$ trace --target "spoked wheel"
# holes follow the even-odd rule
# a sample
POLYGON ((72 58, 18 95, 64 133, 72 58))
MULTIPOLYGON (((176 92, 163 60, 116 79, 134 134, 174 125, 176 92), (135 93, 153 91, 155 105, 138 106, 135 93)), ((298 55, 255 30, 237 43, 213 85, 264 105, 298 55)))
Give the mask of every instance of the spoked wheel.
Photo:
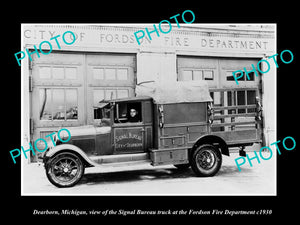
POLYGON ((70 187, 76 185, 82 177, 84 173, 84 166, 82 162, 78 156, 74 154, 70 153, 61 153, 56 155, 47 162, 46 167, 46 173, 47 177, 51 183, 58 187, 70 187))
POLYGON ((198 147, 194 152, 191 161, 191 165, 194 172, 199 176, 206 176, 206 177, 210 176, 214 176, 219 170, 221 166, 222 162, 222 157, 220 151, 215 147, 212 145, 206 144, 198 147))

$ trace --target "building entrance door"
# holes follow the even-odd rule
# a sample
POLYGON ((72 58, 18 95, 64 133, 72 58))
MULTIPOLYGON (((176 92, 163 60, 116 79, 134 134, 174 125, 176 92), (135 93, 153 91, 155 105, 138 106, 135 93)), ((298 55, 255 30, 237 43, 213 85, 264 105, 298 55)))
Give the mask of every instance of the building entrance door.
MULTIPOLYGON (((31 66, 31 104, 31 141, 41 138, 45 138, 45 136, 53 132, 58 131, 60 127, 66 127, 84 125, 84 87, 83 83, 84 75, 84 58, 82 54, 56 53, 52 53, 46 56, 42 55, 38 59, 35 53, 31 66)), ((44 149, 44 142, 38 142, 38 149, 44 149)), ((36 160, 36 156, 31 159, 36 160)))

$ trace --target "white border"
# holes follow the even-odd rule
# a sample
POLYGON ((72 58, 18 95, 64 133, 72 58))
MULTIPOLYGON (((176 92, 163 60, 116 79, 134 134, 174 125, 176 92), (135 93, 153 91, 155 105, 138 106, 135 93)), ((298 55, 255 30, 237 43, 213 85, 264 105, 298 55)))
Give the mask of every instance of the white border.
MULTIPOLYGON (((262 194, 253 194, 249 193, 245 194, 217 194, 219 193, 211 194, 177 194, 166 194, 168 193, 160 194, 102 194, 96 193, 94 194, 68 194, 68 196, 274 196, 274 194, 268 194, 270 195, 262 194)), ((26 139, 24 136, 24 122, 29 123, 29 121, 24 121, 24 95, 25 91, 24 84, 26 78, 24 75, 25 71, 23 70, 28 69, 28 61, 26 56, 26 59, 21 61, 21 124, 21 145, 26 147, 24 140, 26 139)), ((212 28, 221 29, 223 28, 218 26, 236 25, 239 27, 230 27, 230 29, 238 31, 239 30, 246 30, 239 26, 251 25, 253 26, 262 25, 271 25, 275 26, 275 44, 274 48, 276 53, 277 33, 277 23, 253 24, 245 24, 241 23, 235 24, 212 24, 207 23, 203 24, 197 24, 185 25, 181 24, 183 28, 189 29, 195 26, 198 27, 212 26, 212 28)), ((56 24, 21 24, 21 48, 25 48, 23 33, 24 25, 77 25, 81 26, 90 25, 117 26, 134 27, 144 27, 153 24, 108 24, 104 23, 100 24, 70 24, 58 23, 56 24)), ((24 187, 23 167, 25 163, 26 159, 21 152, 21 196, 65 196, 65 193, 59 193, 59 188, 57 193, 46 193, 26 194, 23 189, 24 187)), ((274 116, 275 131, 273 131, 276 138, 277 124, 276 125, 277 117, 277 93, 276 88, 277 80, 276 78, 277 74, 275 69, 275 86, 274 95, 276 98, 274 108, 275 115, 274 116)), ((277 196, 277 155, 273 152, 274 157, 276 170, 275 177, 275 185, 274 183, 275 191, 277 196)), ((261 28, 253 27, 251 29, 255 30, 255 29, 259 30, 261 28)), ((229 29, 228 27, 222 29, 229 29)), ((30 115, 27 116, 30 117, 30 115)))

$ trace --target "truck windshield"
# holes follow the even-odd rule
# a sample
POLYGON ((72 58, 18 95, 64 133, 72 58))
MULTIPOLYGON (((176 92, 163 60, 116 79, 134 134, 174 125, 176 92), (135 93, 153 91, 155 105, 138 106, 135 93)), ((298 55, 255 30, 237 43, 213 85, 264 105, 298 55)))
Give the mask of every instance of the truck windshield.
POLYGON ((101 109, 103 110, 100 111, 102 111, 101 115, 102 113, 102 119, 110 119, 110 111, 111 111, 109 106, 106 107, 101 109))
POLYGON ((101 122, 100 121, 100 126, 110 126, 111 124, 111 120, 110 118, 111 108, 109 104, 108 105, 104 107, 99 109, 100 111, 100 118, 99 118, 101 122))
POLYGON ((110 111, 111 107, 109 103, 100 103, 96 106, 94 106, 94 119, 110 119, 110 111))

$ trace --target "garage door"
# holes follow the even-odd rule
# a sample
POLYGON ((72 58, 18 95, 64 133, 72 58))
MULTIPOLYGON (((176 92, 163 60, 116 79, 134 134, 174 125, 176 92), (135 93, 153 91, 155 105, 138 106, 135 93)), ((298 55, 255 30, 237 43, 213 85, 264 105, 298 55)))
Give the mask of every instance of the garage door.
MULTIPOLYGON (((178 81, 191 80, 206 80, 209 86, 210 92, 213 99, 214 106, 218 107, 221 106, 245 106, 245 109, 231 110, 215 111, 215 115, 222 118, 214 121, 214 124, 227 122, 243 122, 247 123, 247 122, 255 119, 253 115, 252 115, 255 109, 246 107, 255 105, 256 97, 261 98, 261 76, 255 76, 254 72, 249 73, 250 80, 245 79, 245 74, 239 81, 239 85, 237 85, 232 75, 232 71, 241 70, 245 67, 249 71, 253 70, 251 64, 257 65, 257 63, 260 59, 229 58, 206 57, 185 56, 178 56, 177 61, 178 81), (225 116, 231 114, 239 115, 237 119, 233 121, 233 118, 227 117, 225 116)), ((252 129, 247 124, 245 125, 221 127, 214 128, 214 131, 240 129, 252 129)))
MULTIPOLYGON (((131 54, 111 54, 63 53, 53 52, 48 55, 41 55, 40 59, 34 53, 30 68, 31 91, 30 95, 31 113, 31 126, 30 130, 31 134, 31 141, 41 138, 57 130, 61 127, 77 126, 91 124, 95 124, 99 123, 94 106, 100 101, 104 99, 110 99, 126 97, 130 97, 134 95, 135 78, 135 55, 131 54)), ((38 148, 43 149, 43 143, 39 142, 38 148)), ((37 157, 30 157, 35 161, 37 157)))
POLYGON ((100 54, 90 54, 86 56, 87 72, 87 113, 87 124, 95 124, 99 123, 98 117, 96 109, 97 103, 102 100, 108 100, 118 98, 130 97, 134 96, 134 89, 136 81, 135 76, 135 55, 119 54, 100 54))
POLYGON ((210 88, 233 88, 254 87, 258 87, 260 83, 261 76, 256 77, 253 71, 249 74, 250 80, 245 79, 246 75, 239 79, 239 86, 237 86, 232 76, 232 72, 237 70, 241 70, 245 67, 248 71, 252 70, 251 64, 257 65, 256 64, 261 59, 228 58, 206 57, 186 56, 178 56, 177 61, 178 81, 191 80, 206 80, 210 88))

